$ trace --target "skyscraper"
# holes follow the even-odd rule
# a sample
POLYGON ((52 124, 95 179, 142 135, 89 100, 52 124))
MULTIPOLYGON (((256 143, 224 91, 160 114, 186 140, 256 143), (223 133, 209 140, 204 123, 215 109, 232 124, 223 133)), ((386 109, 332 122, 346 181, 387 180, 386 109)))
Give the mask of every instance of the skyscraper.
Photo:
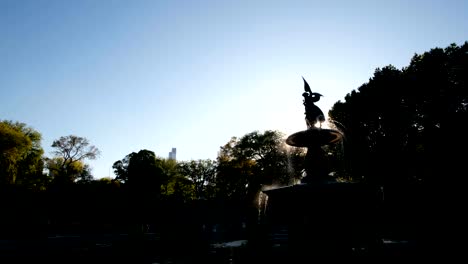
POLYGON ((172 150, 173 151, 169 152, 169 159, 177 160, 176 159, 176 148, 172 148, 172 150))

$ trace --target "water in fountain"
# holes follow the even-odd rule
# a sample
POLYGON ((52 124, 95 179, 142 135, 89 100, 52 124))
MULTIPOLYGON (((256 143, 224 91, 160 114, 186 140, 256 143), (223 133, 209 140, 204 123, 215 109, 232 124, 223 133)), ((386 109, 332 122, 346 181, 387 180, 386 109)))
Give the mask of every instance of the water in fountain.
POLYGON ((305 176, 303 171, 302 168, 299 168, 299 163, 298 159, 302 159, 305 155, 304 149, 303 148, 299 148, 288 146, 286 143, 285 146, 287 157, 287 171, 289 179, 288 184, 289 186, 302 183, 301 182, 301 178, 305 176), (300 171, 300 175, 298 175, 299 169, 300 171))

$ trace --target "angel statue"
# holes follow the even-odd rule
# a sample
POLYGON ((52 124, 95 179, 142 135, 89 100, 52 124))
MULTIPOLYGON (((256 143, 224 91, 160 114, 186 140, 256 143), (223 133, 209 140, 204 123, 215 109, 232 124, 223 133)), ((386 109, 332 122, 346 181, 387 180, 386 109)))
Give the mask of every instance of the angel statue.
POLYGON ((314 103, 319 101, 320 99, 321 94, 317 93, 313 93, 310 88, 310 87, 304 78, 302 77, 304 81, 304 88, 305 92, 301 95, 305 98, 304 99, 303 103, 305 107, 306 122, 307 128, 311 128, 315 126, 318 121, 319 123, 320 129, 321 127, 321 123, 325 121, 325 117, 323 113, 320 108, 315 105, 314 103))

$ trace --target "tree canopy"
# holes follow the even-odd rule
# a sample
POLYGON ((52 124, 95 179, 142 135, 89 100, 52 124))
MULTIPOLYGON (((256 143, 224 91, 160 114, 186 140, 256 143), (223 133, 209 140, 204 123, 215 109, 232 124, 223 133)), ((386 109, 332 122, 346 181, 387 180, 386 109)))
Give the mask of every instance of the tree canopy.
POLYGON ((433 181, 443 175, 458 176, 461 172, 461 162, 466 155, 459 152, 467 147, 467 140, 462 136, 468 132, 466 123, 468 112, 468 42, 460 46, 453 44, 444 49, 436 48, 422 54, 414 55, 408 66, 400 70, 390 65, 377 70, 369 81, 347 95, 344 102, 338 101, 329 112, 331 119, 341 126, 345 134, 345 153, 349 160, 348 172, 353 178, 384 183, 408 181, 433 181))
POLYGON ((43 150, 41 146, 41 134, 32 128, 23 123, 8 121, 0 121, 0 184, 17 184, 35 189, 40 189, 44 187, 45 183, 45 177, 43 173, 43 162, 42 160, 43 150))
POLYGON ((247 134, 239 138, 233 137, 228 143, 221 147, 218 157, 218 174, 216 179, 217 187, 223 195, 230 195, 233 197, 239 197, 246 196, 252 198, 263 186, 272 185, 283 185, 292 184, 296 179, 301 177, 302 164, 297 157, 304 153, 295 148, 291 148, 285 144, 283 134, 277 131, 268 130, 262 133, 255 131, 247 134))
POLYGON ((201 198, 206 198, 209 194, 207 193, 208 189, 212 188, 215 182, 216 170, 216 162, 208 159, 203 160, 193 160, 185 162, 180 162, 178 168, 181 174, 191 181, 194 187, 195 192, 195 196, 200 199, 201 198))
POLYGON ((117 176, 116 178, 122 181, 133 191, 148 192, 153 192, 160 195, 161 189, 161 185, 164 181, 164 172, 159 161, 153 151, 144 149, 139 151, 138 153, 133 152, 129 154, 121 160, 117 161, 113 164, 114 171, 117 176))
POLYGON ((89 167, 84 164, 84 160, 89 159, 95 159, 99 156, 100 152, 96 147, 90 144, 89 140, 83 137, 80 137, 73 135, 59 137, 61 138, 52 142, 52 147, 56 149, 52 152, 56 156, 47 160, 47 167, 55 183, 65 184, 66 183, 73 183, 85 174, 89 174, 89 167))

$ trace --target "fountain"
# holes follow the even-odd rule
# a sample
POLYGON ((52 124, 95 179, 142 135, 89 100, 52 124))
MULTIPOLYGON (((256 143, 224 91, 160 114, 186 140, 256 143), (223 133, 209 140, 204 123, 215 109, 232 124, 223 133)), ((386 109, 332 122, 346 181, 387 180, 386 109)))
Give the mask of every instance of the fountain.
POLYGON ((328 156, 322 147, 340 142, 343 138, 343 134, 338 130, 322 128, 322 124, 325 120, 324 113, 314 104, 320 100, 321 94, 312 92, 308 84, 304 78, 304 90, 303 94, 307 129, 293 134, 286 139, 286 143, 291 146, 307 148, 304 169, 306 175, 299 184, 262 191, 268 196, 268 203, 265 212, 265 221, 273 246, 287 248, 295 256, 304 257, 328 255, 326 256, 353 254, 363 251, 369 250, 374 240, 375 214, 377 206, 375 197, 376 193, 365 185, 346 182, 339 182, 329 175, 328 156))
POLYGON ((330 178, 328 175, 329 171, 328 170, 326 153, 323 151, 322 146, 336 143, 340 141, 343 136, 339 131, 331 129, 323 129, 322 124, 325 120, 324 114, 314 103, 319 101, 322 95, 318 93, 313 93, 305 79, 303 77, 304 83, 304 88, 305 92, 303 93, 305 110, 307 129, 293 134, 286 139, 286 143, 291 146, 298 147, 307 147, 307 153, 305 159, 305 168, 306 176, 303 180, 303 182, 316 182, 325 181, 330 178))

